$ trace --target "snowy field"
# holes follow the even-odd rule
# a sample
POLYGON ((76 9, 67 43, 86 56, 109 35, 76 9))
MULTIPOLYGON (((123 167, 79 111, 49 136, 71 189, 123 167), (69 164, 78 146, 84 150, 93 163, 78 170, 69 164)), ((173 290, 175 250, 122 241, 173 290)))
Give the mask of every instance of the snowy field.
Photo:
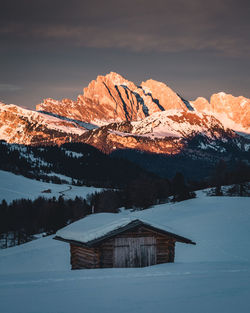
MULTIPOLYGON (((4 198, 8 203, 14 200, 24 198, 28 198, 32 200, 40 196, 51 198, 54 196, 57 197, 63 195, 65 199, 70 198, 74 199, 77 196, 84 198, 86 198, 87 194, 90 194, 96 191, 100 191, 102 189, 91 187, 85 187, 73 186, 69 184, 57 184, 42 182, 24 177, 20 175, 16 175, 12 173, 5 171, 0 170, 0 200, 1 202, 4 198), (43 191, 51 188, 51 193, 43 193, 43 191)), ((60 174, 60 178, 65 180, 70 179, 67 177, 60 174)), ((58 176, 58 174, 54 174, 58 176)))
POLYGON ((56 241, 49 237, 36 240, 20 246, 7 249, 0 251, 0 313, 138 313, 205 313, 209 312, 218 313, 250 313, 250 198, 224 197, 206 197, 199 191, 198 198, 175 204, 158 205, 151 209, 133 213, 123 211, 119 214, 124 217, 140 217, 168 227, 175 233, 189 238, 196 242, 196 246, 179 243, 176 248, 176 263, 158 265, 145 268, 80 270, 70 271, 69 258, 69 246, 65 243, 56 241))

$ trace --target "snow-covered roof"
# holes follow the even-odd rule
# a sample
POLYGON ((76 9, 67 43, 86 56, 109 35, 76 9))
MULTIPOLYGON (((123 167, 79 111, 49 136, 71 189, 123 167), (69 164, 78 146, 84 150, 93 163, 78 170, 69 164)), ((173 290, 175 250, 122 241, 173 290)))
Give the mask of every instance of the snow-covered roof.
POLYGON ((78 242, 90 246, 105 239, 131 228, 140 225, 145 225, 149 227, 157 229, 165 233, 174 237, 179 241, 189 243, 193 243, 192 241, 184 237, 179 236, 169 231, 169 229, 165 226, 160 226, 147 220, 132 216, 121 217, 120 214, 108 213, 100 213, 96 214, 93 214, 86 217, 69 225, 62 229, 57 232, 55 239, 78 242))

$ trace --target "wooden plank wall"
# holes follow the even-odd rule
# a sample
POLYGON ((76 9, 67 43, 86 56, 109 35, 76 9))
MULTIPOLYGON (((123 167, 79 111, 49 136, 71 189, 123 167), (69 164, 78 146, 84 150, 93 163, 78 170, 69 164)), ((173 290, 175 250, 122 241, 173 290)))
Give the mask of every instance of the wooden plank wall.
MULTIPOLYGON (((74 244, 70 244, 71 256, 71 263, 72 269, 91 268, 109 268, 114 267, 115 261, 115 242, 119 238, 143 238, 154 237, 156 245, 156 264, 171 262, 174 262, 175 252, 175 239, 164 234, 153 231, 143 226, 139 226, 133 230, 130 230, 118 235, 115 237, 107 240, 95 248, 91 248, 73 245, 74 244)), ((140 262, 143 264, 141 266, 147 265, 147 262, 140 262)), ((147 240, 145 238, 145 243, 147 240)))
POLYGON ((100 267, 103 268, 108 268, 113 267, 114 263, 114 239, 111 239, 101 244, 100 249, 100 267))
POLYGON ((156 242, 155 237, 124 237, 120 238, 120 237, 115 238, 114 257, 114 267, 142 267, 156 264, 156 242))
POLYGON ((100 258, 101 262, 100 267, 108 268, 109 267, 113 267, 114 263, 114 254, 115 240, 119 238, 133 238, 142 237, 146 238, 150 237, 154 237, 156 241, 156 264, 171 262, 174 262, 175 250, 175 239, 171 238, 164 234, 159 233, 148 229, 144 227, 139 227, 135 229, 127 231, 112 238, 100 245, 100 258))

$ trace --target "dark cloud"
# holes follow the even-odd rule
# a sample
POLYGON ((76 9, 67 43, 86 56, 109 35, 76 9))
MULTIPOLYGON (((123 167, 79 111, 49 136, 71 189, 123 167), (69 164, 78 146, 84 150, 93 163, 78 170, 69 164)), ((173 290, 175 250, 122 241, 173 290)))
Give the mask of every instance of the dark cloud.
POLYGON ((235 1, 230 0, 210 1, 195 0, 155 1, 140 0, 126 1, 69 1, 20 1, 5 2, 0 14, 1 20, 1 35, 7 40, 21 39, 27 42, 40 42, 49 44, 53 41, 66 42, 72 45, 79 45, 85 47, 127 49, 133 51, 161 51, 165 52, 191 50, 203 50, 210 49, 228 54, 245 54, 249 51, 250 45, 249 35, 250 27, 249 19, 250 7, 249 3, 243 0, 235 1))
POLYGON ((0 82, 0 92, 9 92, 18 91, 22 89, 22 87, 16 85, 10 84, 1 84, 0 82))
POLYGON ((70 96, 96 76, 112 70, 125 75, 129 79, 139 82, 150 77, 165 81, 190 98, 200 95, 208 96, 216 89, 249 95, 250 34, 250 7, 249 0, 134 0, 108 0, 104 1, 64 0, 10 0, 1 2, 0 17, 0 67, 1 71, 0 86, 22 86, 22 90, 6 89, 0 87, 0 91, 6 101, 26 103, 30 106, 41 101, 40 97, 53 96, 53 97, 70 96))

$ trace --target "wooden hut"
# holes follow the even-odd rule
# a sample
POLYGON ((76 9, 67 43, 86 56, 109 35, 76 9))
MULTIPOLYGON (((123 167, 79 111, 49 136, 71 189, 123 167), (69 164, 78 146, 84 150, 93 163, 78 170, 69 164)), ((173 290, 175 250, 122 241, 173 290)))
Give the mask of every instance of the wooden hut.
POLYGON ((58 231, 54 239, 70 243, 71 263, 72 269, 95 268, 126 267, 142 267, 169 262, 174 262, 175 252, 175 243, 180 242, 188 244, 196 244, 191 240, 168 231, 165 226, 159 226, 144 220, 127 218, 118 218, 118 214, 104 213, 89 216, 66 227, 62 230, 58 231))

